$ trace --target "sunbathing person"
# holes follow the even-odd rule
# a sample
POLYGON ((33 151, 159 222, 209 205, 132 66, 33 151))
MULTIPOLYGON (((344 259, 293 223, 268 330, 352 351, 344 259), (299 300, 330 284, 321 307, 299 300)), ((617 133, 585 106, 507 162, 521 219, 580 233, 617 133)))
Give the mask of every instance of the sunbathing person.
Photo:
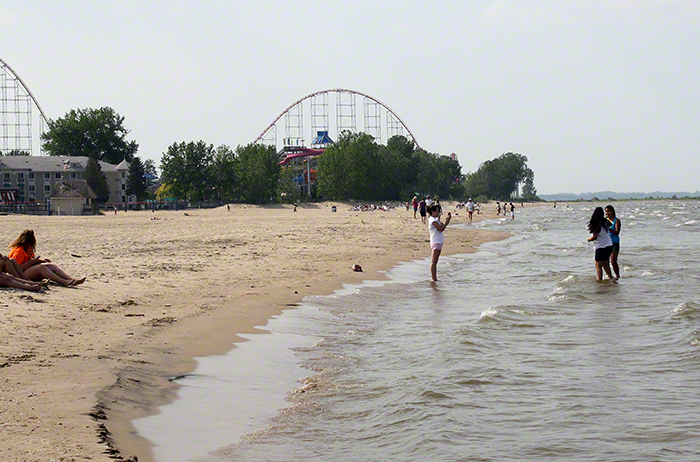
POLYGON ((35 256, 36 239, 33 230, 28 230, 23 231, 9 246, 10 252, 9 257, 16 260, 22 270, 29 280, 36 281, 46 278, 65 286, 75 286, 84 283, 87 278, 76 279, 66 273, 56 265, 47 259, 41 259, 35 256))
POLYGON ((17 278, 26 280, 28 279, 25 274, 21 267, 16 260, 0 254, 0 273, 2 272, 7 273, 17 278))
POLYGON ((10 274, 8 274, 0 271, 0 287, 8 287, 21 289, 33 291, 37 292, 42 290, 42 283, 30 281, 15 277, 10 274))

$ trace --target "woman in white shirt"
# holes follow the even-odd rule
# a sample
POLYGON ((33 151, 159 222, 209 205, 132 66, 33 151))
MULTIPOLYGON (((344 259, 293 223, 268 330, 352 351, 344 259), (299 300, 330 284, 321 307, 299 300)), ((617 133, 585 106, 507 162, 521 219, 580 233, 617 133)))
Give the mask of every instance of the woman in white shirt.
POLYGON ((599 281, 602 280, 603 269, 610 279, 617 279, 612 276, 610 265, 610 259, 613 249, 613 245, 609 230, 609 226, 602 207, 596 207, 592 215, 588 226, 588 230, 592 235, 587 241, 594 242, 595 250, 595 262, 597 278, 599 281))
POLYGON ((444 224, 439 221, 440 207, 439 205, 431 205, 427 210, 429 214, 428 225, 430 234, 431 256, 431 271, 432 281, 437 282, 437 265, 444 241, 443 231, 451 221, 451 213, 448 212, 447 217, 444 224))

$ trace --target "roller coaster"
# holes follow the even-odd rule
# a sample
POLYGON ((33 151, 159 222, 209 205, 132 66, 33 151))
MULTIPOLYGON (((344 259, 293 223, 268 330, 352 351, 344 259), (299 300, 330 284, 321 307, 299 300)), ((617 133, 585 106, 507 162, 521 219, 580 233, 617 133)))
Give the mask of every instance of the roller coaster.
POLYGON ((271 122, 253 142, 279 146, 277 127, 278 123, 284 122, 284 136, 282 140, 282 147, 302 148, 306 146, 306 140, 310 138, 312 148, 316 145, 313 141, 319 141, 319 132, 332 133, 336 137, 344 131, 357 132, 359 128, 357 119, 364 120, 362 131, 374 137, 377 142, 381 143, 396 135, 408 136, 419 150, 420 146, 412 132, 395 111, 377 99, 367 94, 352 90, 339 88, 319 91, 306 95, 290 105, 271 122), (364 101, 359 112, 357 101, 358 97, 364 101), (310 127, 309 138, 306 138, 305 126, 310 127), (335 105, 330 104, 331 96, 335 96, 335 105), (331 119, 335 119, 335 125, 331 126, 331 119))
POLYGON ((33 148, 38 140, 39 152, 42 153, 40 138, 48 126, 48 120, 35 97, 21 78, 6 61, 0 58, 0 153, 7 155, 22 153, 34 154, 33 148), (37 123, 39 127, 38 133, 34 128, 37 123))

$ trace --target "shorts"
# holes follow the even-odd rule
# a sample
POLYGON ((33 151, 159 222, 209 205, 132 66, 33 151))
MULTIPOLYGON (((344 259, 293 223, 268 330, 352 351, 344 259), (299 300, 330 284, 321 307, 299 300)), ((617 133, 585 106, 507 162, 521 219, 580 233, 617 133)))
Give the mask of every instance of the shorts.
POLYGON ((413 208, 414 212, 416 212, 418 208, 419 207, 415 206, 413 208))
POLYGON ((473 215, 473 211, 468 211, 468 213, 470 216, 473 215))
POLYGON ((421 210, 420 213, 421 216, 424 217, 426 216, 426 212, 425 210, 421 210))
POLYGON ((443 244, 444 243, 435 243, 431 242, 431 250, 442 250, 443 244))
POLYGON ((599 262, 609 260, 613 250, 613 246, 612 245, 610 246, 596 249, 595 254, 595 261, 599 262))
POLYGON ((618 241, 617 243, 613 243, 613 250, 615 253, 619 253, 620 248, 620 244, 618 241))

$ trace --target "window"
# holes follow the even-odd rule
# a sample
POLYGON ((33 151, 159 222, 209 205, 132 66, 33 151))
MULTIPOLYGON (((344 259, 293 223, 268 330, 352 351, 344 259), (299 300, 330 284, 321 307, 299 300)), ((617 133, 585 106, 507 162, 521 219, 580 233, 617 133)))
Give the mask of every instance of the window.
POLYGON ((30 181, 34 180, 35 179, 35 175, 34 172, 30 172, 29 175, 28 173, 30 181))
POLYGON ((126 197, 124 196, 121 197, 122 202, 126 202, 126 197))
POLYGON ((51 192, 51 186, 49 185, 44 185, 44 192, 47 194, 51 192))
POLYGON ((125 172, 122 172, 121 175, 122 178, 125 178, 126 175, 125 172))
POLYGON ((72 179, 76 179, 77 177, 77 173, 73 172, 71 172, 70 177, 72 179))
POLYGON ((31 185, 31 184, 28 186, 29 190, 30 193, 34 193, 35 191, 35 185, 31 185))
POLYGON ((24 173, 22 172, 18 172, 17 174, 17 178, 18 182, 24 182, 24 173))
POLYGON ((61 172, 56 172, 55 175, 55 179, 61 179, 61 172))
POLYGON ((124 190, 126 189, 126 185, 125 184, 121 184, 121 189, 124 190))
POLYGON ((11 181, 11 177, 9 172, 5 172, 3 175, 3 178, 5 182, 7 182, 11 181))
POLYGON ((50 180, 50 173, 44 173, 44 180, 50 180))

